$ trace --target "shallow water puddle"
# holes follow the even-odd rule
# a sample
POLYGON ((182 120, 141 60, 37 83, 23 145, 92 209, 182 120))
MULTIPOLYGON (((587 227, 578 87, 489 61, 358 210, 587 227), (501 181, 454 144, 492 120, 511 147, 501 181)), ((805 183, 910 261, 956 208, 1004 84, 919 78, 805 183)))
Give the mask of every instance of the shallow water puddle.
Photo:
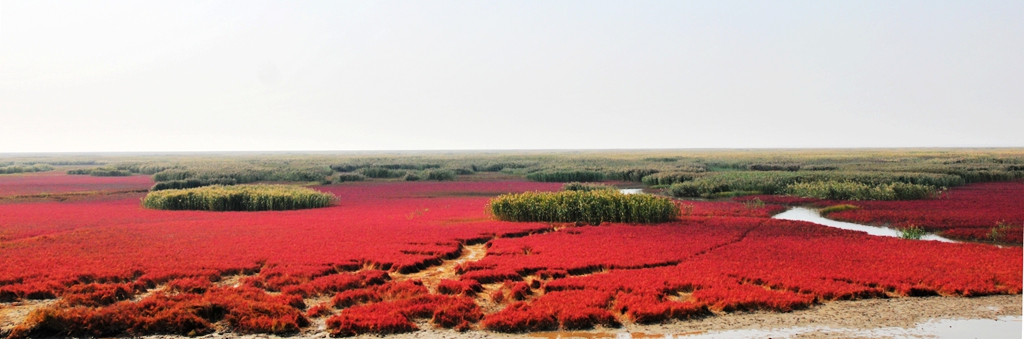
POLYGON ((887 327, 872 329, 862 329, 819 327, 800 327, 766 330, 746 330, 712 331, 703 334, 688 336, 675 336, 674 338, 698 339, 711 338, 743 339, 750 338, 787 338, 801 334, 818 333, 831 336, 852 337, 885 338, 988 338, 996 339, 1011 338, 1022 338, 1022 327, 1021 316, 1005 316, 997 319, 935 319, 920 323, 915 328, 887 327))
POLYGON ((527 335, 533 338, 560 339, 578 338, 589 339, 638 339, 645 338, 681 339, 727 338, 725 339, 784 338, 807 334, 823 334, 828 336, 849 337, 886 338, 986 338, 998 339, 1022 337, 1022 325, 1021 316, 1006 316, 995 319, 935 319, 920 323, 914 328, 890 327, 867 329, 839 328, 816 326, 784 328, 765 330, 759 329, 695 331, 691 332, 663 334, 652 334, 637 332, 535 332, 527 335))
MULTIPOLYGON (((772 217, 776 219, 801 221, 805 221, 836 228, 865 232, 871 235, 879 236, 900 237, 900 233, 898 230, 882 227, 870 226, 846 222, 837 221, 821 217, 817 210, 803 207, 795 207, 772 217)), ((947 242, 956 242, 949 239, 933 234, 927 234, 921 237, 921 240, 929 240, 947 242)))

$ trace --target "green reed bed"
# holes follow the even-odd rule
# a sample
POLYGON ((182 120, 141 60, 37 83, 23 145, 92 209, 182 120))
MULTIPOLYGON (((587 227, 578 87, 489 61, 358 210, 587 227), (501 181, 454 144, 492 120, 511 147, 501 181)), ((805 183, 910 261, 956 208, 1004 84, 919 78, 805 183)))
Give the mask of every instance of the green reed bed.
POLYGON ((577 170, 570 169, 566 170, 548 170, 526 174, 526 178, 533 181, 546 182, 595 182, 605 180, 605 173, 596 171, 586 170, 577 170))
POLYGON ((155 191, 175 189, 184 189, 201 187, 215 185, 219 185, 228 186, 237 184, 236 180, 231 178, 219 178, 215 179, 194 179, 176 180, 157 182, 149 191, 155 191))
POLYGON ((676 219, 680 214, 678 206, 668 198, 642 194, 625 195, 614 190, 593 190, 591 191, 529 192, 517 194, 505 194, 491 200, 487 208, 498 220, 529 222, 583 222, 595 225, 605 222, 640 223, 653 223, 664 222, 676 219))
MULTIPOLYGON (((735 191, 756 192, 763 194, 803 194, 794 192, 790 185, 802 183, 829 182, 850 182, 875 187, 897 183, 912 184, 917 186, 900 185, 893 187, 884 187, 883 190, 893 191, 899 199, 906 199, 921 190, 921 186, 942 187, 954 187, 965 183, 963 178, 956 175, 932 173, 859 171, 841 172, 826 171, 804 172, 774 171, 731 171, 708 173, 696 179, 671 185, 665 192, 676 197, 713 197, 718 193, 735 191)), ((797 192, 803 192, 815 186, 800 186, 797 192)), ((892 199, 871 199, 875 200, 894 200, 892 199)), ((849 192, 854 189, 844 189, 849 192)))
POLYGON ((104 167, 97 167, 99 168, 83 169, 71 170, 67 171, 67 174, 72 175, 87 175, 104 177, 125 176, 130 176, 134 174, 131 171, 114 168, 104 167))
POLYGON ((642 179, 643 184, 650 186, 672 185, 672 184, 689 181, 704 175, 703 173, 687 172, 663 172, 644 176, 642 179))
POLYGON ((4 166, 0 166, 0 174, 28 173, 35 172, 43 172, 50 171, 55 168, 47 164, 18 165, 14 165, 9 163, 4 166))
POLYGON ((225 186, 217 185, 196 188, 164 190, 151 192, 143 199, 143 206, 151 209, 174 210, 240 211, 292 210, 299 209, 317 208, 329 206, 338 200, 333 194, 322 192, 307 188, 287 185, 247 185, 225 186))
POLYGON ((343 172, 334 177, 333 183, 337 183, 348 182, 363 181, 367 179, 364 175, 357 173, 345 173, 343 172))
POLYGON ((910 200, 931 198, 938 195, 938 190, 932 186, 895 182, 887 184, 871 185, 856 182, 844 181, 819 181, 821 182, 798 183, 787 186, 786 193, 790 195, 831 200, 910 200))

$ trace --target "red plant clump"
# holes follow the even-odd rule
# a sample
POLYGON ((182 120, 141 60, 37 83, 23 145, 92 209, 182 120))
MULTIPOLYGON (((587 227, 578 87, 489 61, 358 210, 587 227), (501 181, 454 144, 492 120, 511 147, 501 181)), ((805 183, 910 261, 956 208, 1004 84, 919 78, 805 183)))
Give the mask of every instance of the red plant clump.
POLYGON ((207 277, 194 277, 190 278, 183 278, 174 280, 168 283, 167 290, 179 293, 196 293, 200 294, 205 292, 213 286, 212 282, 207 277))
POLYGON ((610 293, 589 290, 583 291, 570 290, 549 292, 530 303, 518 302, 512 304, 499 312, 487 315, 482 324, 488 329, 504 332, 516 332, 554 330, 560 328, 569 330, 590 328, 596 325, 603 325, 607 327, 617 327, 619 323, 616 317, 607 310, 612 297, 610 293))
POLYGON ((460 295, 473 296, 482 291, 483 289, 481 284, 474 280, 452 280, 446 279, 439 282, 437 289, 438 293, 452 295, 460 295))
POLYGON ((258 289, 244 288, 215 288, 203 294, 186 293, 170 294, 158 292, 137 302, 123 301, 104 307, 63 307, 45 308, 34 311, 25 322, 29 325, 17 328, 10 336, 15 337, 27 335, 95 336, 110 336, 120 334, 140 335, 165 333, 200 334, 212 331, 212 323, 224 320, 235 330, 242 333, 294 333, 309 322, 294 306, 294 299, 272 296, 258 289))
POLYGON ((404 281, 390 283, 365 290, 359 293, 355 290, 339 294, 335 298, 334 305, 348 305, 339 314, 328 319, 326 323, 334 336, 350 336, 368 333, 384 334, 410 332, 418 328, 410 321, 419 318, 430 318, 434 324, 442 327, 466 329, 484 315, 472 298, 430 294, 426 288, 417 282, 404 281), (351 301, 353 296, 359 296, 357 301, 351 301))
POLYGON ((325 304, 318 304, 313 306, 308 309, 305 315, 308 318, 315 318, 325 316, 331 314, 331 309, 329 305, 325 304))
POLYGON ((850 202, 861 208, 829 214, 829 218, 865 224, 874 224, 889 225, 899 228, 915 226, 956 239, 992 241, 1003 243, 1020 245, 1024 229, 1024 182, 998 182, 973 184, 951 189, 936 199, 905 201, 872 201, 850 202))
POLYGON ((59 171, 33 173, 0 175, 0 196, 12 196, 50 194, 76 192, 124 191, 147 190, 155 183, 150 176, 140 175, 112 177, 101 177, 85 175, 68 175, 59 171))
POLYGON ((134 296, 136 291, 136 286, 129 284, 101 284, 91 283, 71 286, 62 295, 61 304, 69 306, 84 306, 93 307, 109 305, 119 301, 127 300, 134 296))

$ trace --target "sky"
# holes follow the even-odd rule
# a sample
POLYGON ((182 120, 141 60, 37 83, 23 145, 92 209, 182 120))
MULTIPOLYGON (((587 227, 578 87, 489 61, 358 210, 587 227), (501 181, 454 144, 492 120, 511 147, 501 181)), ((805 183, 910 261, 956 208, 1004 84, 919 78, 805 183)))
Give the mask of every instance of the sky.
POLYGON ((1024 1, 304 1, 0 1, 0 152, 113 152, 562 149, 944 147, 1024 147, 1024 1))

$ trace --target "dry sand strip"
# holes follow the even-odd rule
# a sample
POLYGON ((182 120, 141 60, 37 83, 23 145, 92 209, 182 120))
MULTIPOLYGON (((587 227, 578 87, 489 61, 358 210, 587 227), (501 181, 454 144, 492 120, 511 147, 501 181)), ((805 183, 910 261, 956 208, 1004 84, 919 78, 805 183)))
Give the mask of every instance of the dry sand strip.
MULTIPOLYGON (((921 323, 934 319, 995 319, 999 317, 1022 315, 1022 295, 1003 295, 972 298, 952 297, 914 297, 831 302, 808 309, 784 313, 763 312, 722 314, 701 319, 653 325, 627 325, 621 328, 602 329, 574 332, 544 332, 521 334, 508 334, 483 331, 470 331, 462 333, 451 330, 428 329, 410 333, 390 335, 383 337, 390 339, 431 338, 469 339, 580 338, 592 339, 601 338, 683 338, 703 334, 715 335, 712 331, 755 330, 773 337, 773 330, 778 330, 781 337, 800 338, 887 338, 886 332, 869 332, 870 330, 895 328, 912 329, 921 323), (811 328, 796 334, 785 334, 785 329, 811 328)), ((198 338, 276 338, 268 335, 237 335, 229 333, 213 333, 198 338)), ((147 336, 152 339, 182 339, 188 337, 176 336, 147 336)), ((306 337, 327 338, 328 332, 301 335, 306 337)), ((354 338, 381 338, 377 335, 362 335, 354 338)), ((421 328, 428 328, 429 324, 421 324, 421 328)))

